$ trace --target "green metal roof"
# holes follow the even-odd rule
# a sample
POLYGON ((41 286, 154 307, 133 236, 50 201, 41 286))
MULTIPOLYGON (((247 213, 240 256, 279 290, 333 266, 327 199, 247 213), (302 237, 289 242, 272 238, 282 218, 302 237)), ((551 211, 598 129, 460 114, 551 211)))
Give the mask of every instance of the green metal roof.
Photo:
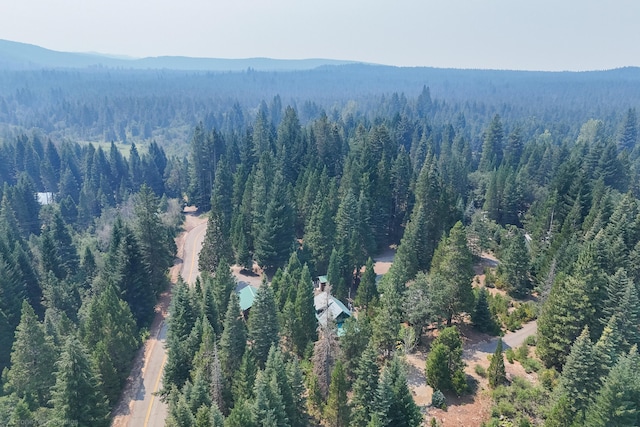
POLYGON ((252 306, 257 290, 258 289, 250 285, 247 285, 241 289, 238 293, 240 306, 241 310, 244 311, 248 309, 252 306))

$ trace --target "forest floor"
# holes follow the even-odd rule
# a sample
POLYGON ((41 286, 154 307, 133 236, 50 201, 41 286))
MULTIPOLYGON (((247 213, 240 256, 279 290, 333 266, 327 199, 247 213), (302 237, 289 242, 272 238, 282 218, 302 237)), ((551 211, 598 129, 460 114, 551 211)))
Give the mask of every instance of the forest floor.
MULTIPOLYGON (((430 407, 433 389, 426 384, 425 368, 429 345, 434 337, 432 331, 423 336, 421 344, 411 354, 407 355, 408 369, 408 382, 416 403, 426 415, 425 421, 436 418, 442 427, 475 427, 480 426, 482 422, 489 419, 492 405, 487 379, 482 377, 475 372, 476 365, 481 365, 486 371, 489 366, 489 357, 495 350, 498 338, 484 333, 480 333, 472 328, 470 324, 466 323, 459 326, 463 341, 463 359, 466 365, 465 370, 468 382, 474 392, 458 397, 451 393, 446 394, 447 411, 430 407)), ((529 335, 536 335, 536 321, 525 324, 520 330, 506 333, 503 339, 504 349, 519 347, 529 335)), ((499 261, 490 254, 483 254, 481 260, 475 267, 476 276, 473 283, 480 286, 484 283, 484 267, 495 268, 499 261)), ((518 361, 512 363, 505 362, 507 378, 510 379, 516 376, 523 377, 532 382, 537 382, 537 375, 527 373, 518 361)), ((380 272, 376 263, 376 273, 381 274, 387 271, 393 260, 383 256, 383 261, 380 266, 380 272)), ((492 288, 491 291, 503 292, 492 288)))

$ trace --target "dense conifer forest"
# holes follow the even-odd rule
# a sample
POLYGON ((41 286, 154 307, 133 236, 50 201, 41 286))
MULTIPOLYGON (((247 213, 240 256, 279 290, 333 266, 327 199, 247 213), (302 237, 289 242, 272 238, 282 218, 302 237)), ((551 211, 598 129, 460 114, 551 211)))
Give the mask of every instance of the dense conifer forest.
POLYGON ((640 152, 636 106, 640 103, 635 69, 588 74, 498 72, 372 68, 356 65, 289 73, 247 72, 220 74, 121 70, 0 72, 0 121, 5 134, 0 149, 0 365, 1 374, 0 425, 77 422, 82 426, 106 425, 129 374, 134 356, 148 334, 158 296, 170 285, 167 273, 176 251, 174 237, 181 231, 183 205, 196 206, 207 218, 207 230, 199 261, 202 277, 191 287, 180 280, 172 287, 162 399, 168 403, 167 426, 400 426, 439 425, 437 414, 460 396, 488 396, 493 408, 483 422, 488 426, 627 426, 640 425, 640 152), (537 333, 518 349, 504 348, 500 339, 481 383, 465 371, 465 335, 499 336, 537 318, 537 333), (353 312, 343 325, 316 320, 314 278, 327 275, 330 293, 353 312), (249 313, 243 317, 230 265, 265 272, 249 313), (434 392, 430 404, 417 405, 410 386, 408 357, 418 348, 427 356, 419 374, 434 392), (374 258, 391 250, 396 254, 389 272, 378 278, 374 271, 374 258), (498 259, 480 281, 474 269, 488 256, 498 259), (506 366, 518 362, 530 375, 525 377, 506 374, 506 366), (36 193, 52 195, 53 203, 41 204, 36 193), (348 86, 364 75, 368 84, 348 86))

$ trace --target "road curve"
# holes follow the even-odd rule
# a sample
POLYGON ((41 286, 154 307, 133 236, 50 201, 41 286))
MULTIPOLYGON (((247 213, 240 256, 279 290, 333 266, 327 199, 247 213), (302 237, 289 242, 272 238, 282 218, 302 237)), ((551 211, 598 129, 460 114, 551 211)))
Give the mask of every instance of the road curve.
POLYGON ((181 275, 184 281, 189 285, 193 285, 199 275, 198 260, 198 256, 203 244, 207 225, 206 221, 190 230, 185 236, 184 253, 181 271, 181 275))
MULTIPOLYGON (((163 427, 168 413, 167 405, 154 394, 162 388, 162 381, 163 371, 167 356, 165 345, 166 341, 167 325, 163 320, 156 336, 149 339, 147 343, 149 347, 148 353, 142 373, 141 385, 134 397, 134 404, 127 425, 131 427, 163 427)), ((185 236, 180 273, 187 284, 193 284, 199 275, 198 264, 198 256, 203 244, 207 224, 204 222, 187 231, 185 236)))
MULTIPOLYGON (((531 335, 536 335, 537 331, 537 321, 536 320, 523 324, 522 328, 512 332, 507 332, 502 338, 504 350, 511 348, 515 349, 517 347, 523 344, 526 338, 531 335)), ((499 339, 496 337, 490 340, 479 343, 472 348, 472 350, 490 354, 494 353, 499 339)))

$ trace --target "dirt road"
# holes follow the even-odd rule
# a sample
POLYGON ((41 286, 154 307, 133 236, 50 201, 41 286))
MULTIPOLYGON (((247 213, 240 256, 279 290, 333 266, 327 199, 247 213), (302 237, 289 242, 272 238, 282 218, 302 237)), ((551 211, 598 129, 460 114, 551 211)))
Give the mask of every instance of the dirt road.
MULTIPOLYGON (((503 343, 503 349, 513 348, 514 349, 522 345, 527 337, 531 335, 535 335, 537 331, 537 322, 536 320, 523 324, 522 328, 515 331, 506 333, 502 339, 503 343)), ((481 342, 471 347, 470 351, 477 351, 490 354, 494 353, 497 345, 498 339, 494 338, 488 341, 481 342)))
MULTIPOLYGON (((153 394, 162 388, 162 378, 164 366, 166 362, 166 352, 165 345, 167 329, 166 320, 172 291, 168 290, 161 296, 157 309, 157 314, 151 328, 150 338, 138 354, 121 402, 114 410, 113 427, 164 427, 168 410, 167 405, 153 394)), ((170 272, 172 284, 176 282, 179 274, 189 283, 193 283, 199 274, 197 258, 203 242, 206 228, 206 218, 199 217, 195 211, 186 211, 185 231, 176 240, 178 251, 174 265, 170 272)))

